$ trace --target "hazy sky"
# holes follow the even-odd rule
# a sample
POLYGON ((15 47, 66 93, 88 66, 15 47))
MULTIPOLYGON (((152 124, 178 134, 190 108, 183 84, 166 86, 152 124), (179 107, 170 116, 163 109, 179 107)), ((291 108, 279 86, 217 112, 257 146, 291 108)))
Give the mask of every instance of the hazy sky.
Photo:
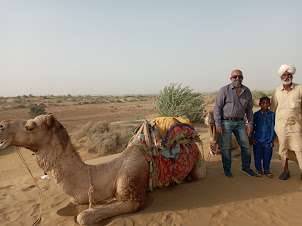
POLYGON ((109 0, 105 1, 99 0, 0 0, 0 71, 1 83, 0 96, 35 95, 87 95, 156 94, 166 86, 173 82, 188 86, 196 92, 206 92, 218 90, 224 85, 228 84, 231 71, 238 68, 242 70, 245 77, 243 83, 253 90, 272 90, 281 84, 277 71, 281 64, 290 63, 297 67, 293 82, 302 83, 302 1, 280 0, 219 0, 206 1, 174 0, 109 0))

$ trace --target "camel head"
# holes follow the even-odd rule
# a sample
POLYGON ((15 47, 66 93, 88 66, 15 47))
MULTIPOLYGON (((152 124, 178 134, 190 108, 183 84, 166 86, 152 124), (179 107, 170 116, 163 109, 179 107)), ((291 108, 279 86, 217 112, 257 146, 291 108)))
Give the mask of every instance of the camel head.
POLYGON ((214 125, 214 115, 213 110, 204 110, 203 114, 204 122, 206 126, 210 127, 214 125))
POLYGON ((29 120, 5 120, 0 123, 0 149, 4 149, 10 145, 13 145, 27 148, 35 152, 49 144, 49 143, 53 136, 57 137, 59 142, 64 148, 67 144, 69 137, 64 127, 56 119, 51 113, 46 115, 41 115, 29 120))
POLYGON ((204 110, 203 115, 205 125, 209 128, 210 144, 210 153, 216 155, 216 154, 220 154, 220 144, 219 137, 216 131, 215 123, 214 118, 214 114, 213 110, 204 110))

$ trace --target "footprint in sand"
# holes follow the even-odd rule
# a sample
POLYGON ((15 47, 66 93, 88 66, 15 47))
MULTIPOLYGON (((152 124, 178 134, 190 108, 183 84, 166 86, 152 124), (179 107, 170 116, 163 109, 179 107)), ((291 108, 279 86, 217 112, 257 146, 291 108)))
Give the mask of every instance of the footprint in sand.
POLYGON ((36 185, 32 185, 26 188, 23 188, 22 191, 28 191, 34 188, 35 186, 36 185))
POLYGON ((224 210, 221 210, 219 209, 215 211, 212 215, 211 221, 212 220, 217 221, 217 222, 224 218, 228 216, 229 212, 228 214, 228 211, 224 210))
POLYGON ((181 225, 180 222, 182 222, 182 218, 181 215, 178 214, 174 212, 171 212, 163 216, 162 220, 160 221, 158 225, 173 225, 178 226, 176 225, 181 225))
POLYGON ((7 198, 7 193, 4 193, 0 195, 0 200, 5 200, 3 199, 7 198))

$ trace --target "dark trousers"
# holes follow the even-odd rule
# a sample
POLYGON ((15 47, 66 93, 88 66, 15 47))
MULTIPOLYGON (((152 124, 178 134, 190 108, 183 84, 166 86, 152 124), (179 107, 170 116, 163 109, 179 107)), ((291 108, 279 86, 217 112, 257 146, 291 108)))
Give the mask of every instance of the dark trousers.
POLYGON ((264 171, 269 171, 271 158, 272 156, 272 152, 273 148, 269 145, 271 144, 261 144, 257 143, 256 145, 253 145, 254 156, 255 166, 257 170, 258 171, 262 170, 262 166, 261 162, 263 159, 263 167, 264 171))

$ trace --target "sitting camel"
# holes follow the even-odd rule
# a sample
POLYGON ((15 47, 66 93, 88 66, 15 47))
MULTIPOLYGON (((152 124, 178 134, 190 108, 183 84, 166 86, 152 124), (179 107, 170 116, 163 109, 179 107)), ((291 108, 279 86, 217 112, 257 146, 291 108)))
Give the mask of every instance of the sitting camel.
MULTIPOLYGON (((213 110, 204 110, 204 112, 203 116, 205 125, 208 127, 208 131, 210 138, 210 145, 209 150, 210 148, 210 154, 217 155, 217 154, 221 154, 220 143, 219 136, 216 130, 215 122, 214 119, 213 110)), ((238 143, 234 134, 232 134, 231 149, 231 153, 232 157, 234 157, 240 155, 241 153, 240 147, 238 143)))
MULTIPOLYGON (((107 218, 136 211, 140 207, 144 204, 147 194, 150 172, 150 161, 139 146, 131 145, 124 150, 119 156, 108 162, 96 165, 89 165, 82 162, 72 143, 68 134, 64 127, 56 119, 52 114, 38 116, 30 120, 5 120, 0 123, 0 149, 3 149, 10 145, 20 146, 31 150, 36 154, 37 162, 41 169, 53 178, 54 183, 72 198, 73 204, 104 204, 102 205, 87 209, 77 215, 77 222, 82 225, 95 223, 107 218), (111 202, 106 204, 106 200, 115 200, 111 202)), ((197 180, 204 176, 201 167, 191 167, 190 172, 190 178, 197 180)), ((188 150, 196 143, 192 142, 186 145, 186 150, 188 150)))

